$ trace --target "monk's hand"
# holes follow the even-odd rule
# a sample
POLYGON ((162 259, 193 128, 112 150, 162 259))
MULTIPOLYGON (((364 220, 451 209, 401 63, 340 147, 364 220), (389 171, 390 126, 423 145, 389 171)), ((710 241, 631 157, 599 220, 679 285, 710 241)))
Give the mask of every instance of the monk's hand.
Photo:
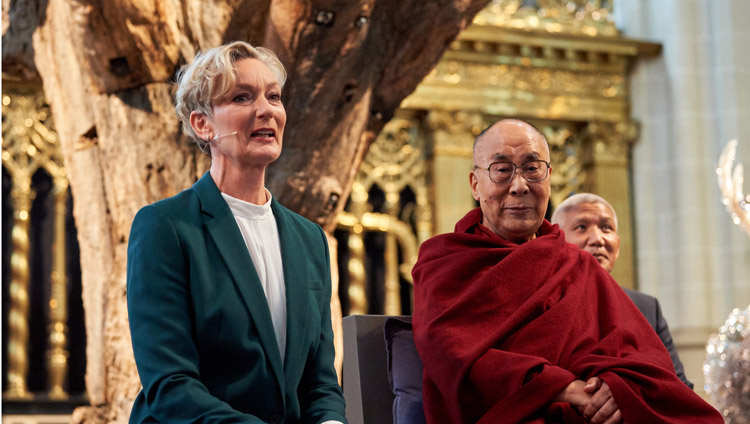
POLYGON ((588 380, 583 388, 584 392, 591 395, 590 401, 587 406, 583 409, 582 414, 584 418, 593 424, 617 424, 623 422, 621 413, 613 397, 608 385, 598 377, 593 377, 588 380))
POLYGON ((581 380, 575 380, 567 385, 565 389, 558 393, 554 400, 556 402, 567 402, 582 415, 588 404, 589 406, 593 391, 589 393, 584 390, 587 385, 587 383, 581 380))

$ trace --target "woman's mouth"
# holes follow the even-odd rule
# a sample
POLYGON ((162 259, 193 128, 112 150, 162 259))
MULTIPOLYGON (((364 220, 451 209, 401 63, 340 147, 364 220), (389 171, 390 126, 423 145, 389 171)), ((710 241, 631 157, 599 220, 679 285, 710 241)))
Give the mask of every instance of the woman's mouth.
POLYGON ((260 129, 251 133, 250 137, 253 138, 275 138, 276 134, 276 132, 272 129, 260 129))

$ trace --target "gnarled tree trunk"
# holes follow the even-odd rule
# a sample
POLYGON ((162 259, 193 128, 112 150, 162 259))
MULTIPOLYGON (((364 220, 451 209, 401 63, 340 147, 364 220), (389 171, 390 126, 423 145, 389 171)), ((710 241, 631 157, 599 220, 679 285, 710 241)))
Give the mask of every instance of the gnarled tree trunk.
POLYGON ((134 398, 140 386, 130 347, 125 296, 126 247, 132 218, 140 207, 189 187, 208 168, 209 161, 181 135, 172 102, 173 87, 170 81, 176 69, 199 50, 240 38, 277 51, 290 74, 283 97, 288 116, 282 158, 269 169, 268 186, 282 203, 333 231, 335 215, 342 210, 357 169, 369 145, 403 99, 436 64, 445 48, 489 0, 172 0, 12 0, 3 2, 3 71, 28 79, 40 78, 51 106, 70 181, 80 248, 87 336, 87 390, 92 407, 77 411, 76 422, 126 422, 134 398))

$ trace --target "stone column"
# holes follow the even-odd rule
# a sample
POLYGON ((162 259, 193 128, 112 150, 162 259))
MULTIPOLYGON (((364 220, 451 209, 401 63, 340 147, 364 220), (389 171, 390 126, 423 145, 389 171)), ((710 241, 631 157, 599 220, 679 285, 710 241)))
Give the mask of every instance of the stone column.
POLYGON ((733 222, 721 203, 715 170, 721 150, 731 138, 739 139, 738 162, 750 163, 750 76, 747 65, 750 60, 750 51, 746 46, 750 30, 742 18, 750 14, 750 3, 742 0, 676 2, 617 1, 619 25, 627 36, 649 39, 663 44, 663 54, 659 59, 640 63, 635 67, 631 81, 632 95, 632 114, 641 124, 641 136, 633 151, 633 175, 639 281, 643 291, 658 297, 689 378, 695 383, 697 393, 703 394, 702 365, 706 355, 705 345, 710 334, 717 331, 733 308, 745 308, 750 302, 750 240, 733 222))

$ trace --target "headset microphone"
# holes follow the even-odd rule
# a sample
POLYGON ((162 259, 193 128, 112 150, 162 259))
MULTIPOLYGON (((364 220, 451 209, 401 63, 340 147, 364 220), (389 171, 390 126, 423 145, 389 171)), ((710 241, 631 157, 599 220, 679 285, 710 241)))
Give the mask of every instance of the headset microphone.
POLYGON ((217 142, 222 138, 238 134, 238 133, 239 132, 235 131, 230 133, 219 136, 216 136, 212 138, 204 140, 207 142, 204 144, 199 146, 201 150, 202 151, 210 155, 208 151, 207 153, 208 146, 212 143, 217 142))
POLYGON ((208 141, 211 142, 212 142, 220 140, 222 138, 228 137, 230 136, 237 135, 239 131, 235 131, 230 133, 222 135, 218 135, 208 141))

